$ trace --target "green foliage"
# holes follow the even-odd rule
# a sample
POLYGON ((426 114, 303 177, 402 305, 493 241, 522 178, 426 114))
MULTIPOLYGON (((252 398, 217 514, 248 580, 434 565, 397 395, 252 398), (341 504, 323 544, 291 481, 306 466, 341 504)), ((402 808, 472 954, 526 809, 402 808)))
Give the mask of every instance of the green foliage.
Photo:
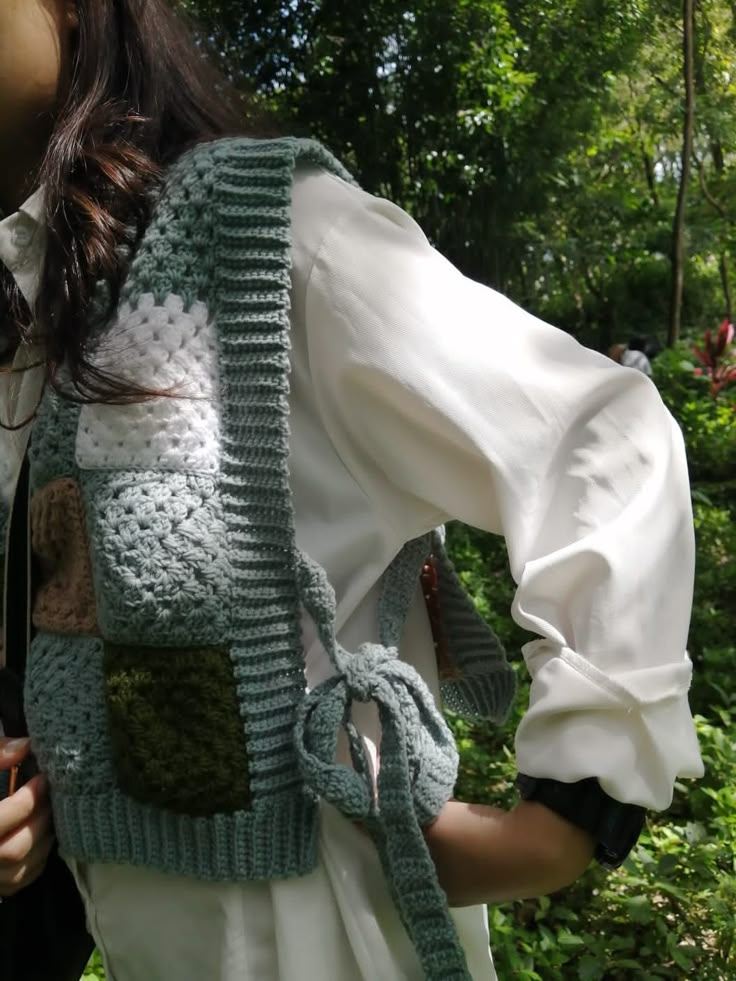
POLYGON ((690 651, 696 669, 691 700, 700 712, 708 714, 713 704, 736 708, 736 680, 733 669, 736 658, 735 614, 736 606, 736 526, 733 509, 715 505, 708 500, 696 500, 694 506, 697 549, 697 570, 690 640, 690 651))
POLYGON ((693 467, 692 478, 697 481, 722 481, 736 478, 736 419, 733 408, 721 402, 715 402, 707 397, 699 400, 688 401, 680 410, 679 419, 685 437, 688 455, 693 467))
POLYGON ((696 362, 687 346, 682 344, 659 355, 653 365, 653 377, 665 402, 680 424, 685 440, 691 477, 695 483, 736 481, 736 412, 729 389, 724 389, 718 398, 712 398, 708 378, 695 374, 696 362))
POLYGON ((736 703, 736 678, 733 671, 736 655, 736 413, 729 389, 724 389, 713 399, 707 378, 696 375, 689 347, 683 344, 658 356, 654 364, 654 379, 664 400, 679 422, 684 436, 693 487, 693 504, 697 552, 695 590, 689 649, 695 665, 695 673, 691 701, 698 711, 708 716, 714 704, 732 708, 736 703))
MULTIPOLYGON (((409 6, 396 0, 357 4, 350 0, 306 0, 285 4, 277 0, 180 0, 182 7, 199 17, 223 63, 287 129, 318 136, 351 166, 368 191, 387 195, 411 212, 442 251, 468 275, 496 287, 602 351, 634 332, 664 335, 668 318, 673 216, 680 171, 682 103, 680 4, 654 0, 421 0, 409 6)), ((736 150, 732 122, 736 109, 736 9, 730 0, 698 0, 696 18, 696 132, 687 221, 687 266, 683 316, 690 329, 731 314, 731 257, 736 241, 736 150)))
POLYGON ((87 967, 83 975, 83 981, 105 981, 106 976, 100 955, 98 951, 94 951, 87 967))

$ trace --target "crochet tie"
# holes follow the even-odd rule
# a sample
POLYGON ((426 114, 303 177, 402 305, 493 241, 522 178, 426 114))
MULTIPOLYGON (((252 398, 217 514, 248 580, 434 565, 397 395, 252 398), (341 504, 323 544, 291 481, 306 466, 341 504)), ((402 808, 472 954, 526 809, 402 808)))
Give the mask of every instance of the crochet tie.
POLYGON ((296 748, 304 780, 315 794, 332 804, 347 817, 361 822, 374 840, 396 904, 428 981, 469 981, 470 977, 463 952, 422 831, 422 825, 431 822, 451 795, 457 771, 457 754, 452 737, 419 673, 398 658, 397 648, 365 643, 353 654, 334 641, 334 594, 322 569, 301 555, 299 576, 302 601, 315 622, 321 639, 337 673, 307 694, 299 710, 295 733, 296 748), (365 746, 350 717, 353 701, 376 703, 381 727, 380 765, 375 790, 365 746), (346 732, 353 767, 336 762, 339 732, 346 732))

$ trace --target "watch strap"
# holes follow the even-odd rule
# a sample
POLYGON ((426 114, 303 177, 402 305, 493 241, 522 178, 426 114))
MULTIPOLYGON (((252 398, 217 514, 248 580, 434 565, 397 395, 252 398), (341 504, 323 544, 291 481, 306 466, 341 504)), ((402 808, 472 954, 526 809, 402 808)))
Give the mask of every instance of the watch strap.
POLYGON ((618 802, 604 791, 595 777, 571 783, 544 778, 534 778, 520 773, 516 782, 522 799, 537 801, 590 834, 596 841, 595 859, 605 867, 611 869, 621 865, 636 843, 643 827, 646 815, 645 808, 632 804, 618 802))

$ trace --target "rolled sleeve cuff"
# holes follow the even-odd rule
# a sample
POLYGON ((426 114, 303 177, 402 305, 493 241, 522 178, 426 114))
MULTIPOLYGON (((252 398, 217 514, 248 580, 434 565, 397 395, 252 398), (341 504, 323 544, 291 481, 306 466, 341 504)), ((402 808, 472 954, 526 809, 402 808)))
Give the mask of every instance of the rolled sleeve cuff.
POLYGON ((522 651, 532 678, 529 708, 516 733, 516 757, 519 771, 530 776, 572 782, 590 777, 598 778, 604 791, 620 802, 636 804, 654 810, 664 810, 671 804, 674 783, 678 777, 697 778, 704 772, 687 698, 692 671, 691 662, 686 652, 679 661, 611 676, 604 673, 579 654, 544 639, 526 644, 522 651))

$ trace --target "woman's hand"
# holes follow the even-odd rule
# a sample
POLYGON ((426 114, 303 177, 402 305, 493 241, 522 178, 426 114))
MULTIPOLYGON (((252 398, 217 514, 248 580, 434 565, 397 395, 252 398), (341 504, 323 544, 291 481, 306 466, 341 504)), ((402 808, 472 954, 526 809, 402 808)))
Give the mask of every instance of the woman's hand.
MULTIPOLYGON (((42 872, 54 841, 47 781, 43 775, 36 775, 12 795, 0 801, 0 897, 11 896, 35 880, 42 872)), ((2 738, 0 742, 0 770, 8 770, 18 765, 28 756, 30 749, 30 740, 8 739, 2 738)))
POLYGON ((569 885, 579 877, 591 861, 595 846, 592 836, 537 802, 523 801, 511 811, 480 805, 449 801, 436 821, 425 830, 425 836, 438 872, 439 879, 451 906, 464 906, 487 902, 494 903, 548 894, 569 885))

